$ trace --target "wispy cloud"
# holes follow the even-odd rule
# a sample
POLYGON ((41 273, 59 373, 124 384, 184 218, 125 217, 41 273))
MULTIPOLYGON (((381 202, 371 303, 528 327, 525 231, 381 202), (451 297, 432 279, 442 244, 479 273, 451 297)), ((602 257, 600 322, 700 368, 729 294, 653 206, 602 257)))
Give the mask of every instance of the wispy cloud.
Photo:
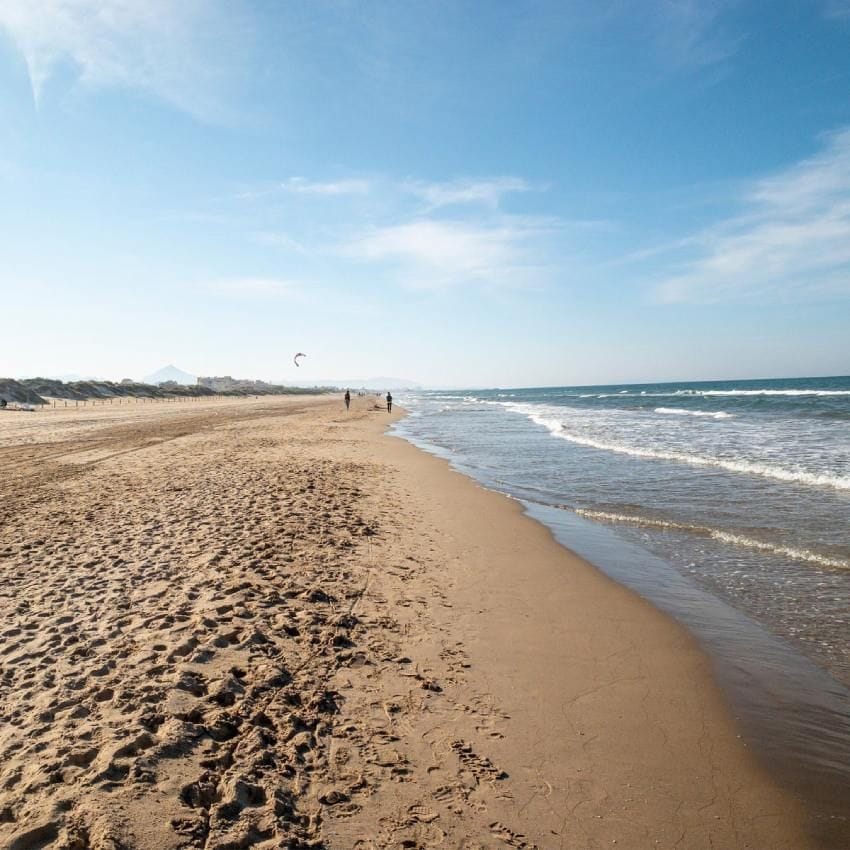
POLYGON ((303 285, 297 281, 272 278, 250 277, 212 281, 206 285, 207 289, 222 295, 242 299, 267 300, 278 300, 282 299, 293 300, 300 299, 303 293, 303 285))
POLYGON ((475 203, 484 204, 491 207, 497 207, 503 196, 509 193, 527 192, 533 189, 528 182, 518 177, 504 176, 483 180, 462 179, 446 182, 406 181, 400 188, 424 200, 430 210, 448 206, 475 203))
POLYGON ((529 192, 535 189, 527 180, 512 176, 500 176, 484 179, 459 178, 451 181, 435 182, 414 179, 396 180, 385 177, 367 179, 360 177, 350 177, 333 180, 313 180, 300 176, 294 176, 274 184, 248 189, 237 194, 241 199, 255 199, 284 193, 296 195, 328 197, 377 195, 386 201, 394 199, 400 203, 408 202, 411 197, 424 201, 425 211, 433 211, 443 207, 476 204, 494 208, 498 207, 503 196, 513 193, 529 192))
POLYGON ((280 182, 258 188, 250 188, 238 193, 237 198, 251 200, 284 193, 298 195, 328 197, 354 195, 367 195, 372 189, 372 183, 368 180, 360 178, 346 178, 335 180, 317 181, 298 176, 294 176, 280 182))
POLYGON ((741 37, 724 31, 721 25, 722 14, 730 5, 729 0, 656 0, 652 3, 639 0, 633 10, 636 20, 645 20, 650 28, 660 57, 663 63, 678 70, 699 69, 717 65, 727 60, 737 52, 741 45, 741 37))
POLYGON ((546 285, 559 265, 571 264, 568 254, 575 249, 574 233, 607 225, 603 222, 568 220, 540 215, 509 214, 500 208, 505 194, 546 191, 547 185, 534 185, 522 177, 503 176, 432 181, 375 174, 368 177, 340 177, 336 179, 293 177, 270 186, 243 192, 236 197, 261 200, 285 193, 290 196, 286 204, 256 205, 267 221, 279 221, 280 229, 265 226, 256 228, 251 236, 258 243, 280 247, 317 263, 353 261, 362 267, 370 263, 387 284, 435 290, 462 285, 509 288, 546 285), (348 205, 311 203, 316 198, 331 198, 351 196, 355 211, 348 205))
POLYGON ((200 0, 143 0, 4 0, 0 5, 0 26, 9 33, 26 61, 35 102, 39 102, 50 79, 60 71, 73 73, 78 84, 92 89, 114 87, 138 89, 204 120, 224 119, 226 110, 220 93, 233 68, 225 57, 234 50, 240 31, 230 7, 218 0, 207 2, 200 0))
POLYGON ((308 253, 307 247, 300 241, 288 233, 281 231, 259 231, 253 234, 254 240, 260 244, 285 249, 300 254, 304 254, 308 253))
POLYGON ((554 224, 550 221, 503 217, 496 223, 440 220, 425 218, 401 224, 377 228, 348 241, 343 248, 343 253, 357 260, 390 263, 399 267, 400 279, 409 286, 434 289, 460 284, 503 285, 513 286, 527 285, 539 279, 544 262, 541 244, 544 235, 550 235, 554 224))
POLYGON ((681 244, 695 248, 696 252, 677 273, 662 281, 656 288, 657 297, 666 302, 715 302, 729 299, 769 297, 794 298, 828 295, 850 295, 850 128, 831 136, 822 152, 770 177, 759 180, 744 194, 744 212, 698 234, 681 244))
POLYGON ((346 179, 325 182, 308 180, 302 177, 293 177, 281 184, 280 188, 286 191, 299 194, 332 196, 339 195, 356 195, 369 193, 370 187, 369 181, 362 179, 346 179))

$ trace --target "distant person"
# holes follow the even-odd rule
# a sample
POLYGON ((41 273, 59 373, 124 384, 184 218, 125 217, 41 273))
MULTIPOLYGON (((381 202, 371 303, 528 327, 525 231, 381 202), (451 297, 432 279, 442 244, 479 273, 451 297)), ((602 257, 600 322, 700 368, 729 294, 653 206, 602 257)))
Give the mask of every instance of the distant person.
POLYGON ((350 406, 351 398, 350 391, 347 389, 345 393, 344 398, 346 410, 348 410, 350 406))
POLYGON ((386 395, 386 399, 387 409, 388 413, 392 411, 392 403, 393 401, 391 393, 388 391, 386 395))

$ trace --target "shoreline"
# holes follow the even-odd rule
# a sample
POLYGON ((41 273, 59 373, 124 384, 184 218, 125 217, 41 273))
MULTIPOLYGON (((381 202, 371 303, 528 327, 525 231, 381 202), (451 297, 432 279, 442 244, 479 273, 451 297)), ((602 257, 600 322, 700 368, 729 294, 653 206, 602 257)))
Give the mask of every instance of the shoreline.
POLYGON ((679 574, 670 564, 637 544, 620 539, 609 526, 590 521, 561 506, 530 500, 524 495, 496 485, 474 467, 459 461, 450 450, 395 428, 389 432, 474 482, 477 486, 521 505, 524 514, 547 531, 557 544, 620 587, 624 588, 687 632, 710 663, 710 673, 746 746, 751 748, 763 770, 794 797, 805 802, 808 829, 820 846, 844 850, 850 840, 850 820, 846 813, 850 804, 850 696, 845 685, 826 669, 726 601, 679 574))
MULTIPOLYGON (((661 661, 666 676, 674 665, 678 668, 676 673, 699 691, 698 701, 718 726, 719 733, 733 740, 728 755, 732 762, 739 761, 735 769, 749 772, 748 782, 775 790, 779 789, 762 766, 740 742, 739 730, 717 678, 711 657, 687 628, 653 602, 571 549, 568 541, 560 540, 554 529, 528 511, 522 500, 486 486, 468 473, 455 468, 449 457, 419 446, 399 433, 387 432, 408 448, 461 478, 488 500, 494 512, 510 511, 523 523, 536 529, 525 533, 535 537, 541 536, 557 551, 548 553, 547 558, 561 563, 548 569, 565 569, 561 577, 548 575, 547 580, 554 581, 556 589, 551 597, 537 595, 530 607, 535 610, 567 591, 568 577, 580 577, 583 591, 590 587, 602 598, 593 601, 601 610, 615 596, 625 611, 635 606, 627 615, 652 633, 660 644, 670 640, 671 646, 651 646, 648 651, 669 656, 661 661), (665 630, 671 630, 666 639, 662 637, 665 630)), ((755 846, 787 847, 828 846, 843 847, 844 843, 832 845, 830 837, 816 839, 811 836, 789 838, 791 831, 786 825, 769 839, 763 838, 755 846)), ((785 803, 797 813, 788 817, 799 828, 809 817, 799 808, 800 804, 792 795, 785 803)), ((517 578, 503 572, 495 584, 502 587, 517 587, 517 578)), ((685 847, 701 846, 697 837, 691 834, 684 842, 685 847)), ((548 618, 550 628, 556 623, 558 614, 548 618)), ((610 714, 602 724, 612 726, 610 714)), ((634 837, 635 843, 626 846, 644 846, 634 837)), ((488 658, 488 666, 495 664, 493 658, 488 658)), ((688 709, 682 705, 683 714, 688 715, 688 709)), ((512 670, 510 678, 516 676, 517 670, 512 670)))
POLYGON ((704 653, 682 626, 563 547, 517 503, 487 489, 400 438, 386 435, 387 414, 356 398, 348 415, 338 399, 263 400, 196 414, 64 429, 61 440, 25 433, 30 468, 4 479, 4 539, 0 543, 4 628, 2 657, 5 709, 0 737, 0 842, 20 848, 85 838, 90 849, 277 846, 282 841, 325 842, 324 846, 605 847, 811 847, 801 803, 774 785, 743 746, 704 653))

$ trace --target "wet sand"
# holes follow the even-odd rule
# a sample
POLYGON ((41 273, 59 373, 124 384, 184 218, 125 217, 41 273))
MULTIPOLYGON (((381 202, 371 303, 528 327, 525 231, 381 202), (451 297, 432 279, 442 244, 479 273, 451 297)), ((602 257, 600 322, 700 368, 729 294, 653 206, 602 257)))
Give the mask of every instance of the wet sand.
POLYGON ((370 399, 355 398, 347 415, 339 399, 268 398, 256 400, 0 415, 0 846, 12 849, 113 850, 120 848, 541 848, 807 848, 799 803, 776 788, 744 748, 706 660, 682 628, 557 544, 517 503, 475 485, 442 462, 383 432, 391 418, 370 399))

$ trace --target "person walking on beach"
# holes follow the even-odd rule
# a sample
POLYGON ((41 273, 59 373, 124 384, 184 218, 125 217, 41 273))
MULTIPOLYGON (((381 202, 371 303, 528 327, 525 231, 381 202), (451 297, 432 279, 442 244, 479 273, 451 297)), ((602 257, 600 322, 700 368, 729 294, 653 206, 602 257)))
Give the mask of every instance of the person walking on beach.
POLYGON ((350 391, 347 389, 345 393, 344 398, 346 409, 347 410, 349 409, 351 400, 350 391))
POLYGON ((390 392, 388 391, 386 395, 387 410, 389 414, 390 411, 391 413, 392 407, 392 396, 390 392))

